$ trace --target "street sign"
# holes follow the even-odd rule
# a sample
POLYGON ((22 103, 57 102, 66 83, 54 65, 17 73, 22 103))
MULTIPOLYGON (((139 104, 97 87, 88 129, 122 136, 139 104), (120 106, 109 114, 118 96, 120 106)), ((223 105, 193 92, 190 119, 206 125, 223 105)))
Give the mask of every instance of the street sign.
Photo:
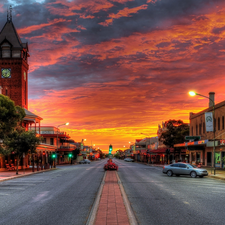
POLYGON ((201 136, 185 136, 185 140, 193 140, 197 141, 201 139, 201 136))
POLYGON ((186 155, 188 155, 189 154, 189 150, 186 150, 186 155))

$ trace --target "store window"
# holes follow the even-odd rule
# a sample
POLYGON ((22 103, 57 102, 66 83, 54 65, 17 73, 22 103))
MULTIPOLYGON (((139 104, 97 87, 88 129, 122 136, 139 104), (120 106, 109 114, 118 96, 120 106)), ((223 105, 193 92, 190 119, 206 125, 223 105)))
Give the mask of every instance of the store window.
POLYGON ((222 130, 224 130, 224 116, 222 116, 222 130))
POLYGON ((53 138, 50 138, 50 145, 54 145, 53 138))

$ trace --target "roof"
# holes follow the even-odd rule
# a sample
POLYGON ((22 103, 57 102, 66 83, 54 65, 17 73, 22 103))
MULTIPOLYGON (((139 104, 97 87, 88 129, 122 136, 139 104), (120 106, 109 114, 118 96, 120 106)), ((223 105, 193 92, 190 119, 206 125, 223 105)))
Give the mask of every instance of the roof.
POLYGON ((40 117, 31 112, 24 108, 26 116, 25 115, 24 120, 25 120, 29 121, 37 119, 38 120, 42 120, 44 119, 40 117))
POLYGON ((13 47, 18 48, 24 48, 25 44, 23 45, 19 36, 12 22, 13 21, 7 21, 2 30, 1 29, 0 38, 0 43, 2 43, 5 39, 9 41, 12 45, 13 47))

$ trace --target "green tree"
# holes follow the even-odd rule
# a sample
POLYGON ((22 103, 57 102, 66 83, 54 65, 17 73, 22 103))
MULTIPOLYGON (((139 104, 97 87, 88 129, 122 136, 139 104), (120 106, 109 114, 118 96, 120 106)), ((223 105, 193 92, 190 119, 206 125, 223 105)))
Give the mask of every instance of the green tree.
POLYGON ((2 154, 6 155, 10 153, 10 149, 5 147, 7 146, 6 145, 9 141, 9 137, 10 136, 17 126, 21 126, 22 125, 22 121, 25 116, 25 112, 24 109, 19 106, 15 106, 14 102, 8 97, 0 94, 0 138, 1 142, 0 149, 0 154, 2 154))
POLYGON ((163 142, 163 144, 167 146, 168 147, 172 147, 175 145, 173 144, 183 143, 185 140, 185 136, 188 136, 189 134, 189 125, 185 123, 181 120, 169 120, 165 122, 165 126, 167 130, 161 134, 159 140, 163 142))
POLYGON ((28 154, 28 152, 32 154, 32 153, 36 153, 36 149, 37 147, 40 143, 42 139, 42 137, 37 137, 35 132, 33 131, 25 131, 24 128, 18 126, 8 137, 7 140, 7 144, 5 141, 5 147, 9 149, 10 152, 12 152, 12 150, 17 157, 16 174, 18 174, 18 169, 19 161, 23 156, 24 155, 28 154))

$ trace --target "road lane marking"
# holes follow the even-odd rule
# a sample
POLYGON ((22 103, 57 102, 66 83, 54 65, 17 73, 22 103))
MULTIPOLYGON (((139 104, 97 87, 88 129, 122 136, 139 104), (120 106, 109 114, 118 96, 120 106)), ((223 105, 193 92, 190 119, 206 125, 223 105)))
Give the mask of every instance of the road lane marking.
POLYGON ((46 197, 49 192, 50 191, 44 191, 46 192, 42 192, 35 197, 33 197, 33 201, 31 202, 36 202, 40 201, 44 198, 46 197))
POLYGON ((190 203, 185 201, 184 200, 184 204, 186 204, 190 205, 190 203))
POLYGON ((85 170, 89 170, 95 167, 91 167, 85 170))

